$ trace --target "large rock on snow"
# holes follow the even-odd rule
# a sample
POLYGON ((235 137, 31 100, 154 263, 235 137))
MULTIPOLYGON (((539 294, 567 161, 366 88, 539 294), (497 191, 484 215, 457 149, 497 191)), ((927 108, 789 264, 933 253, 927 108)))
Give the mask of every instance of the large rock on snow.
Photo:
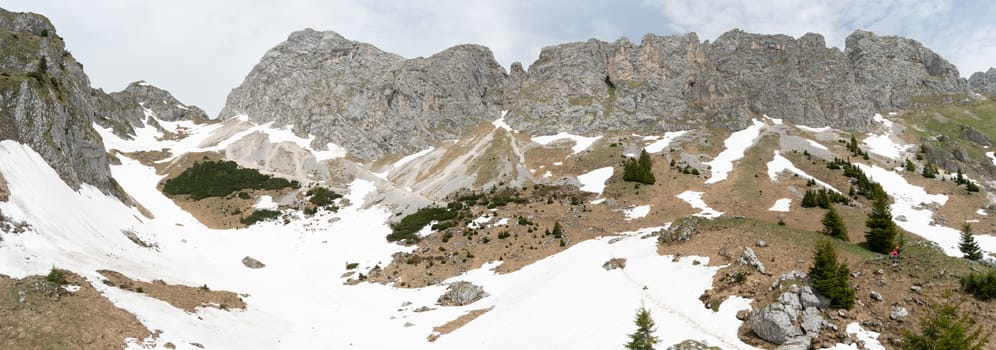
POLYGON ((459 281, 450 284, 444 294, 438 298, 437 304, 444 306, 461 306, 470 304, 480 299, 488 296, 489 294, 484 291, 482 287, 473 284, 465 281, 459 281))

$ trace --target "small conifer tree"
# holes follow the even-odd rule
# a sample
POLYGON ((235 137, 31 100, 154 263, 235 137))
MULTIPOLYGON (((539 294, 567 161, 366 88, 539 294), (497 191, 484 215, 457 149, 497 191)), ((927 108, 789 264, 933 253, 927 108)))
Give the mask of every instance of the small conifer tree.
POLYGON ((892 214, 888 204, 887 196, 875 196, 872 209, 868 216, 866 223, 867 230, 865 235, 868 248, 873 251, 884 254, 888 252, 893 248, 895 238, 898 233, 898 229, 892 219, 892 214))
POLYGON ((824 239, 817 242, 814 252, 813 263, 809 271, 809 276, 812 286, 815 291, 831 300, 831 307, 842 309, 850 309, 854 305, 855 290, 849 287, 847 284, 849 276, 849 269, 845 263, 837 261, 837 255, 831 241, 824 239))
MULTIPOLYGON (((908 350, 927 350, 940 349, 963 350, 978 350, 985 349, 989 342, 989 334, 983 332, 982 324, 971 327, 975 322, 967 315, 960 312, 960 304, 949 301, 929 308, 930 314, 920 321, 920 334, 904 329, 901 349, 908 350)), ((944 299, 950 298, 950 291, 944 295, 944 299)))
POLYGON ((822 220, 823 228, 822 234, 845 241, 849 241, 846 227, 841 217, 832 205, 831 205, 822 220))
POLYGON ((648 309, 641 307, 637 312, 634 323, 637 325, 637 329, 635 333, 629 335, 630 341, 625 345, 626 349, 635 350, 653 350, 655 345, 659 342, 659 339, 652 333, 656 331, 654 322, 648 309))
POLYGON ((961 234, 961 240, 959 246, 960 251, 962 252, 965 259, 975 261, 979 260, 983 257, 981 249, 977 242, 976 242, 972 233, 972 228, 970 224, 964 224, 961 234))

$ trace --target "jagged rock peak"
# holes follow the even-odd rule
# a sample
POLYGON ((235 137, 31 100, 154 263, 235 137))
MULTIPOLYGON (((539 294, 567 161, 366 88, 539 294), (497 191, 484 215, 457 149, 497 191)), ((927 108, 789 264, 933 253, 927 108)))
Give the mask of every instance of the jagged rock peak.
POLYGON ((199 108, 184 106, 173 98, 168 92, 149 86, 134 84, 121 92, 109 95, 92 88, 82 66, 65 48, 65 44, 48 19, 41 15, 30 13, 16 13, 0 9, 0 140, 12 140, 28 145, 45 159, 68 185, 77 189, 84 183, 92 185, 107 193, 124 197, 111 175, 102 139, 93 127, 94 123, 113 128, 120 135, 131 133, 134 126, 142 125, 144 114, 139 102, 147 101, 149 107, 163 119, 198 118, 206 119, 206 115, 199 108))
POLYGON ((992 95, 996 95, 996 68, 991 68, 984 72, 979 72, 973 73, 969 79, 970 86, 975 92, 992 96, 992 95))
POLYGON ((81 66, 66 49, 62 38, 58 37, 54 27, 44 16, 30 13, 16 13, 0 9, 0 101, 0 140, 11 140, 28 145, 42 156, 58 173, 63 180, 73 188, 79 188, 82 183, 89 183, 108 193, 118 193, 111 177, 101 138, 91 126, 99 104, 81 66))
POLYGON ((386 153, 401 152, 410 153, 427 147, 437 140, 457 137, 469 128, 498 114, 501 94, 498 88, 507 75, 495 60, 490 50, 480 45, 460 45, 424 58, 405 59, 400 56, 382 51, 371 45, 346 39, 334 32, 320 32, 309 29, 292 33, 286 41, 269 50, 248 75, 243 83, 232 91, 219 117, 227 118, 244 113, 257 122, 275 122, 276 126, 294 124, 295 132, 316 135, 316 147, 323 147, 327 141, 345 146, 355 156, 361 159, 374 159, 386 153))

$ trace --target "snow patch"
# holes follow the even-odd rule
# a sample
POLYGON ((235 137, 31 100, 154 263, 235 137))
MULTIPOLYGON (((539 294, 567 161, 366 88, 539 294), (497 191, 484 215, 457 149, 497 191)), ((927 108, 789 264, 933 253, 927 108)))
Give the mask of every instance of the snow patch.
POLYGON ((498 129, 503 129, 509 132, 516 133, 518 133, 518 131, 511 128, 505 121, 505 117, 508 111, 504 109, 501 113, 501 117, 491 123, 498 129))
POLYGON ((812 133, 820 133, 832 130, 830 126, 818 127, 811 127, 797 124, 796 127, 800 130, 812 133))
POLYGON ((793 163, 788 159, 780 155, 780 151, 774 151, 774 156, 773 160, 767 163, 768 175, 772 182, 778 182, 779 174, 785 171, 788 171, 806 179, 812 179, 819 185, 838 193, 842 193, 829 184, 822 181, 808 174, 802 170, 795 167, 793 163))
POLYGON ((910 149, 913 145, 906 145, 898 143, 892 139, 893 127, 893 122, 883 117, 879 114, 875 114, 873 118, 876 122, 882 123, 886 130, 880 134, 871 134, 861 142, 868 146, 870 152, 895 160, 900 158, 902 154, 910 149))
MULTIPOLYGON (((871 179, 881 184, 886 192, 896 200, 890 207, 894 217, 901 215, 906 217, 907 221, 897 221, 896 224, 903 229, 912 232, 938 244, 948 255, 958 257, 963 256, 958 247, 960 237, 960 231, 953 228, 937 225, 933 221, 933 212, 925 206, 930 205, 944 205, 948 199, 947 195, 939 194, 930 194, 921 187, 912 185, 898 173, 875 166, 870 166, 859 163, 854 163, 871 179)), ((992 252, 996 250, 996 236, 978 234, 974 237, 984 251, 992 252)))
POLYGON ((623 212, 627 220, 631 220, 646 217, 649 213, 651 209, 651 205, 642 205, 631 208, 627 209, 626 208, 623 212))
POLYGON ((790 206, 792 199, 788 198, 782 198, 777 200, 772 207, 768 209, 769 211, 782 212, 790 212, 790 206))
POLYGON ((605 187, 605 182, 613 175, 614 171, 613 167, 603 167, 577 176, 578 181, 583 185, 579 188, 582 191, 600 194, 602 193, 605 187))
POLYGON ((977 215, 986 216, 988 215, 985 209, 978 209, 976 212, 977 215))
POLYGON ((705 184, 713 184, 727 179, 729 173, 733 168, 733 162, 742 158, 745 152, 755 141, 759 135, 761 130, 766 124, 756 119, 752 119, 752 125, 743 130, 735 132, 728 137, 724 142, 726 149, 719 154, 714 160, 704 163, 712 168, 712 175, 706 180, 705 184))
MULTIPOLYGON (((652 154, 661 152, 662 150, 670 145, 672 141, 681 136, 685 135, 689 131, 676 131, 672 132, 667 132, 663 137, 653 136, 647 136, 649 137, 653 137, 654 142, 644 147, 647 152, 652 154)), ((643 140, 648 140, 646 136, 643 140)))
POLYGON ((555 135, 531 137, 532 141, 541 145, 545 146, 555 141, 566 139, 572 140, 574 142, 574 146, 572 146, 572 154, 577 154, 589 148, 593 143, 602 138, 602 136, 588 137, 575 135, 565 132, 561 132, 555 135))
POLYGON ((809 139, 805 140, 812 146, 819 149, 824 150, 829 150, 827 147, 815 141, 809 139))
POLYGON ((262 195, 254 206, 255 209, 276 210, 278 207, 278 203, 274 202, 272 197, 268 195, 262 195))
POLYGON ((985 155, 990 158, 991 158, 994 165, 996 165, 996 152, 986 152, 985 155))
POLYGON ((704 192, 697 192, 689 190, 675 196, 680 199, 681 199, 696 209, 700 209, 700 212, 692 215, 708 218, 715 218, 723 215, 725 213, 714 210, 707 205, 702 198, 704 192))

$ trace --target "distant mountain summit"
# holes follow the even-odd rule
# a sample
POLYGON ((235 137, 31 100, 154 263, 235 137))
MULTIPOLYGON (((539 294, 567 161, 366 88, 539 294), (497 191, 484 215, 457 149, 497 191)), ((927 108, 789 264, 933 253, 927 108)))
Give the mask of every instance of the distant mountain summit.
POLYGON ((350 41, 333 32, 308 30, 292 33, 288 40, 271 49, 230 95, 220 118, 243 114, 258 122, 274 121, 277 125, 293 124, 297 132, 317 135, 316 144, 336 142, 361 159, 375 159, 384 153, 410 153, 426 147, 433 142, 454 137, 482 121, 497 119, 503 109, 508 111, 507 122, 513 127, 540 135, 566 131, 580 135, 610 130, 668 131, 709 125, 733 130, 745 127, 751 119, 765 114, 805 125, 826 125, 853 130, 866 130, 872 121, 868 117, 877 111, 903 109, 964 97, 970 92, 967 80, 960 78, 956 67, 915 40, 856 31, 847 38, 845 51, 827 47, 821 34, 808 34, 798 39, 783 35, 759 35, 732 29, 713 42, 701 42, 694 33, 670 36, 646 35, 639 45, 623 39, 611 43, 595 40, 546 47, 527 71, 517 62, 507 75, 487 48, 471 45, 456 46, 426 58, 405 59, 382 51, 369 44, 350 41))

